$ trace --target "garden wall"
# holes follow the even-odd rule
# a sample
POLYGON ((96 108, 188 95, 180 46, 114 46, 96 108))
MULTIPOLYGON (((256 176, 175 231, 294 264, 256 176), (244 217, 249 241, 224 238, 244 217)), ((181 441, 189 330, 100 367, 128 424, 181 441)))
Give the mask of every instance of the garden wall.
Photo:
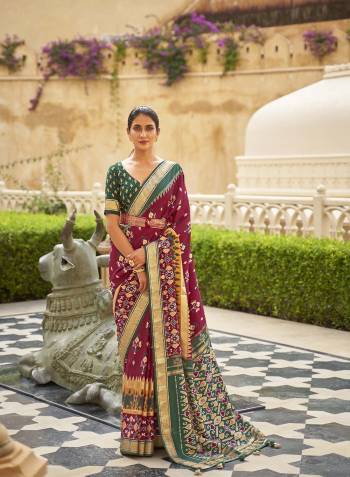
MULTIPOLYGON (((0 66, 0 165, 55 152, 61 143, 68 149, 77 149, 63 156, 64 186, 72 190, 90 190, 94 182, 104 183, 106 170, 113 163, 124 158, 129 154, 131 147, 125 133, 126 118, 131 108, 138 104, 149 104, 158 111, 161 121, 161 134, 157 148, 159 156, 182 163, 186 174, 190 193, 223 193, 227 184, 236 181, 233 157, 244 154, 244 134, 249 117, 261 106, 274 99, 321 79, 324 64, 347 63, 350 58, 350 45, 345 32, 350 27, 350 20, 337 21, 267 28, 263 30, 268 40, 264 45, 244 44, 241 48, 241 59, 236 70, 222 77, 222 58, 215 42, 211 43, 207 64, 202 66, 195 59, 196 51, 189 57, 190 71, 186 77, 170 87, 165 87, 163 75, 148 75, 141 66, 141 61, 136 51, 129 51, 125 64, 121 66, 116 102, 112 102, 110 93, 111 77, 107 75, 102 79, 87 81, 52 78, 45 87, 39 106, 34 112, 28 111, 29 101, 35 94, 40 78, 40 49, 34 42, 34 34, 25 38, 26 44, 21 51, 27 58, 26 66, 19 73, 9 74, 5 67, 0 66), (320 62, 305 47, 302 35, 304 31, 313 27, 324 30, 332 30, 338 36, 338 49, 320 62)), ((39 188, 43 177, 43 161, 18 164, 11 172, 16 179, 30 188, 39 188)), ((50 40, 63 36, 60 28, 62 21, 58 16, 56 28, 52 28, 50 40)), ((104 26, 97 17, 98 33, 114 33, 109 23, 104 26)), ((26 22, 35 24, 37 12, 33 9, 26 22)), ((21 34, 25 31, 20 22, 16 33, 21 34)), ((17 186, 5 177, 7 187, 17 186)), ((75 32, 81 32, 78 22, 75 32)), ((275 132, 271 131, 271 141, 275 132)))

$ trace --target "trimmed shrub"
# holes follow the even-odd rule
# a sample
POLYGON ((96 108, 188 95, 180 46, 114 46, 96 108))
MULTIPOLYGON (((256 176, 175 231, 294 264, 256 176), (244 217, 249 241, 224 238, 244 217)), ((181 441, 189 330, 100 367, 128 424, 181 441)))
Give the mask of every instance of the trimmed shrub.
MULTIPOLYGON (((208 226, 193 226, 192 246, 200 288, 204 303, 215 306, 341 329, 350 330, 350 244, 329 239, 267 236, 212 228, 208 226)), ((54 245, 61 242, 60 235, 66 216, 9 212, 0 212, 0 302, 5 302, 44 298, 52 286, 41 279, 38 269, 38 261, 41 256, 52 251, 54 245)), ((75 238, 90 239, 95 227, 94 217, 90 215, 78 215, 74 231, 75 238)))
POLYGON ((303 238, 290 236, 282 237, 214 229, 210 227, 194 226, 192 237, 192 248, 196 263, 196 269, 203 301, 208 305, 237 310, 329 327, 350 330, 350 244, 329 239, 303 238))
MULTIPOLYGON (((57 243, 61 243, 60 234, 66 219, 66 215, 53 215, 12 212, 0 212, 0 302, 8 302, 44 298, 51 289, 51 284, 43 280, 40 276, 38 268, 38 262, 40 257, 50 252, 57 243)), ((95 228, 94 217, 89 215, 78 215, 74 229, 74 236, 78 238, 89 239, 95 228)))

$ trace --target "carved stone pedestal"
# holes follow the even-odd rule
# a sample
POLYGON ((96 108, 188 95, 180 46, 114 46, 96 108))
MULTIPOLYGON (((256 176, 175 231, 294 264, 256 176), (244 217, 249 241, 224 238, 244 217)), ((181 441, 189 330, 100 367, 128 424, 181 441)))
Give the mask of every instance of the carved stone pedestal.
POLYGON ((6 428, 0 423, 0 476, 5 477, 42 477, 46 475, 47 469, 47 460, 40 456, 35 455, 31 449, 17 442, 14 442, 9 436, 6 428))

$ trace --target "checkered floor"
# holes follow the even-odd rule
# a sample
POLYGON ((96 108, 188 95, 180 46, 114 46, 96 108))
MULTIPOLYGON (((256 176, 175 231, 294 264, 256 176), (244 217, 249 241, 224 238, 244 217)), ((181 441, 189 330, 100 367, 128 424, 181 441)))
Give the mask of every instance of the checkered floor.
MULTIPOLYGON (((252 455, 245 461, 226 464, 224 469, 203 472, 206 476, 233 477, 350 477, 350 360, 212 330, 211 337, 224 378, 233 400, 238 399, 257 401, 265 405, 266 409, 246 414, 263 432, 283 444, 281 449, 265 449, 260 456, 252 455)), ((7 389, 0 387, 0 421, 5 424, 15 439, 29 446, 49 460, 48 477, 118 477, 156 477, 160 476, 183 477, 193 475, 192 471, 170 462, 164 451, 160 449, 152 458, 126 458, 119 454, 119 431, 106 423, 99 423, 89 418, 74 414, 68 409, 61 409, 7 389)), ((41 314, 31 314, 0 318, 0 364, 4 368, 27 352, 39 348, 42 339, 40 332, 41 314)))

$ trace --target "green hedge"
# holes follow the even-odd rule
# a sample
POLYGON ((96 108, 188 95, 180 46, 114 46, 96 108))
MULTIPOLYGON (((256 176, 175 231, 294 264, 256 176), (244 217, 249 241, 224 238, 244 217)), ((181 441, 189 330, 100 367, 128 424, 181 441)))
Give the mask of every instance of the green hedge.
POLYGON ((192 246, 203 301, 208 305, 237 310, 340 329, 350 330, 350 244, 329 239, 265 236, 261 234, 253 234, 202 227, 194 227, 192 238, 192 246))
MULTIPOLYGON (((350 244, 326 239, 264 236, 260 234, 239 233, 202 226, 193 226, 192 247, 202 296, 205 303, 209 305, 342 329, 350 330, 350 244)), ((50 284, 43 281, 38 273, 38 261, 41 256, 51 251, 54 245, 61 242, 60 235, 66 216, 51 216, 39 214, 0 212, 0 302, 42 298, 50 291, 50 284)), ((94 216, 77 215, 74 237, 88 239, 95 228, 94 216)))
MULTIPOLYGON (((9 212, 0 212, 0 302, 8 302, 44 298, 51 288, 50 283, 43 281, 38 270, 38 262, 39 258, 52 250, 54 245, 61 243, 60 234, 66 218, 66 215, 52 215, 9 212)), ((87 239, 91 237, 95 224, 93 216, 78 215, 74 231, 74 237, 87 239)))

